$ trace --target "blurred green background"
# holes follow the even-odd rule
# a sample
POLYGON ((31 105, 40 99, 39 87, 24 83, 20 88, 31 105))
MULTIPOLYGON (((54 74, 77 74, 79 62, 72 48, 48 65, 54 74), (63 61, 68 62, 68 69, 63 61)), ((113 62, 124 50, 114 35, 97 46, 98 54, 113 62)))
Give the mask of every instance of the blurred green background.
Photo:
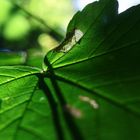
POLYGON ((42 61, 45 54, 52 48, 56 47, 62 40, 65 35, 66 28, 70 20, 76 11, 76 9, 73 0, 40 0, 0 0, 0 10, 1 8, 0 17, 0 65, 18 65, 18 64, 34 66, 42 67, 42 61))
MULTIPOLYGON (((42 64, 44 56, 50 49, 56 47, 63 39, 65 35, 67 25, 72 17, 76 13, 77 9, 82 9, 86 4, 96 0, 39 0, 0 0, 0 57, 0 65, 26 65, 42 67, 42 64)), ((119 12, 120 12, 138 2, 140 0, 129 0, 123 1, 119 0, 119 6, 120 4, 119 12)))

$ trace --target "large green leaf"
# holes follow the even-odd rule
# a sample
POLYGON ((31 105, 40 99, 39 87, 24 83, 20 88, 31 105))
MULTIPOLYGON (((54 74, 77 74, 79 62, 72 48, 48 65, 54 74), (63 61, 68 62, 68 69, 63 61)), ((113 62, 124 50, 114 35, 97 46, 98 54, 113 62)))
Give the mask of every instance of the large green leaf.
MULTIPOLYGON (((117 12, 117 5, 116 1, 112 0, 101 0, 100 2, 96 2, 87 6, 83 11, 76 14, 73 19, 70 23, 68 27, 67 40, 62 43, 59 47, 52 51, 47 56, 53 66, 53 70, 55 74, 55 78, 59 84, 60 89, 63 96, 68 96, 69 93, 71 97, 72 96, 78 96, 75 105, 78 101, 78 97, 84 102, 91 104, 91 101, 95 99, 99 107, 97 112, 95 112, 94 108, 98 108, 93 105, 93 109, 90 113, 92 114, 90 119, 85 119, 84 122, 88 125, 83 127, 83 134, 85 133, 86 137, 93 139, 93 135, 99 139, 119 140, 130 139, 140 139, 140 135, 138 133, 140 130, 140 103, 139 99, 140 95, 140 87, 139 89, 140 81, 140 67, 139 63, 140 59, 140 35, 139 37, 140 29, 140 15, 139 17, 140 10, 140 6, 134 7, 125 12, 118 15, 117 12), (76 36, 76 33, 69 37, 69 34, 79 29, 83 34, 80 41, 76 42, 76 40, 74 45, 71 45, 71 49, 67 51, 63 51, 66 46, 72 42, 73 36, 76 36), (86 98, 82 97, 82 93, 81 89, 94 97, 86 98), (91 131, 86 132, 84 128, 91 131), (98 116, 95 120, 93 116, 98 116), (70 41, 66 42, 69 38, 70 41)), ((83 113, 89 115, 89 111, 83 113)), ((72 97, 68 99, 70 101, 72 97)), ((84 125, 81 122, 80 125, 84 125)))
POLYGON ((76 14, 71 21, 68 27, 66 38, 58 47, 48 53, 45 58, 46 68, 43 70, 36 68, 25 66, 0 66, 0 138, 3 140, 58 140, 99 140, 125 140, 140 139, 140 104, 139 99, 140 87, 140 67, 139 63, 140 57, 139 52, 140 54, 140 39, 139 35, 140 31, 140 27, 139 23, 140 19, 140 6, 133 7, 125 12, 118 15, 117 10, 117 2, 114 0, 99 0, 101 1, 92 3, 86 7, 83 11, 76 14))

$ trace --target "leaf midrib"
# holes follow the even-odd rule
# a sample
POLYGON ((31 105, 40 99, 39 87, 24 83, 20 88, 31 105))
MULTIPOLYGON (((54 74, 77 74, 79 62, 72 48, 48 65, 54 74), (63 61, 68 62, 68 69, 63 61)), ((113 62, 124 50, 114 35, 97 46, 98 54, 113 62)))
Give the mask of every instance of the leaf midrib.
POLYGON ((132 44, 126 44, 122 46, 124 47, 118 47, 117 49, 113 49, 109 51, 98 54, 91 57, 87 57, 87 58, 80 59, 77 61, 72 62, 63 64, 64 65, 57 65, 55 66, 54 64, 53 68, 56 69, 62 68, 65 67, 76 64, 85 62, 86 61, 90 61, 88 60, 94 59, 101 56, 114 52, 118 51, 122 49, 124 49, 128 47, 134 47, 130 45, 140 43, 140 41, 134 41, 136 42, 132 42, 132 44))
POLYGON ((128 112, 132 114, 140 119, 140 113, 135 111, 131 108, 124 105, 126 104, 119 102, 117 102, 119 101, 114 98, 107 97, 107 95, 105 96, 101 94, 95 90, 87 88, 88 87, 82 84, 78 83, 75 82, 75 81, 67 79, 57 74, 55 74, 55 78, 60 81, 68 83, 73 85, 86 91, 89 93, 91 93, 100 98, 107 101, 108 102, 118 107, 123 109, 128 112))
MULTIPOLYGON (((80 40, 82 40, 85 36, 89 30, 90 30, 94 23, 95 25, 97 21, 100 16, 101 14, 102 16, 102 14, 108 5, 109 1, 102 9, 98 16, 96 18, 87 29, 87 30, 81 38, 80 40)), ((53 65, 54 64, 63 57, 68 53, 66 53, 60 57, 51 64, 53 65)), ((72 48, 70 51, 67 52, 69 52, 79 43, 77 42, 72 48)), ((61 45, 61 44, 60 43, 60 45, 61 45)))
POLYGON ((19 79, 33 75, 38 74, 42 74, 39 72, 33 72, 35 73, 30 73, 23 75, 22 75, 18 77, 13 78, 2 83, 0 83, 0 87, 1 86, 5 84, 9 83, 13 81, 15 81, 19 79))
MULTIPOLYGON (((84 61, 88 61, 89 59, 93 59, 93 58, 101 56, 109 53, 114 52, 121 49, 126 48, 130 46, 131 48, 131 45, 139 43, 140 41, 138 40, 139 41, 135 41, 128 44, 123 44, 122 46, 115 49, 113 49, 109 51, 100 53, 101 54, 93 55, 92 57, 93 52, 89 55, 91 56, 85 57, 87 58, 80 59, 74 62, 67 63, 62 65, 54 66, 56 67, 54 68, 59 68, 71 65, 78 63, 80 63, 84 61)), ((115 42, 115 43, 118 42, 119 39, 130 31, 134 28, 135 28, 135 26, 140 20, 140 18, 139 18, 130 26, 131 27, 122 34, 121 35, 115 42)), ((121 23, 120 21, 119 25, 118 23, 114 29, 113 27, 113 29, 109 34, 109 35, 104 38, 96 48, 94 51, 95 52, 103 43, 106 39, 107 38, 113 34, 114 30, 118 30, 117 29, 121 23)), ((65 56, 63 55, 62 57, 57 59, 57 60, 52 63, 53 66, 53 64, 55 65, 55 63, 63 57, 65 56)), ((114 44, 114 43, 111 45, 111 48, 114 44)), ((83 37, 82 38, 87 34, 85 33, 83 37)), ((95 23, 93 22, 91 25, 92 25, 95 23)), ((97 16, 97 18, 96 21, 98 18, 97 16)), ((88 28, 87 31, 88 33, 88 28)))

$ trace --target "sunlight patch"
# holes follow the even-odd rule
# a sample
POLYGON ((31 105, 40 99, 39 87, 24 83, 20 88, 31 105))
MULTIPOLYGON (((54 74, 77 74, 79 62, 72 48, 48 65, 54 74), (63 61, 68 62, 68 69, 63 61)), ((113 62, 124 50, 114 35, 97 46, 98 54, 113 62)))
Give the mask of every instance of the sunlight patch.
POLYGON ((66 105, 65 108, 70 114, 76 118, 81 118, 83 114, 82 114, 81 110, 80 110, 69 105, 66 105))
POLYGON ((79 96, 79 99, 82 101, 89 103, 94 109, 98 109, 99 107, 98 103, 94 100, 86 96, 79 96))
POLYGON ((79 41, 80 41, 80 40, 83 36, 83 32, 81 30, 77 29, 76 28, 73 32, 69 33, 64 41, 56 48, 55 47, 56 52, 57 50, 64 53, 68 52, 71 48, 72 49, 75 44, 79 41))

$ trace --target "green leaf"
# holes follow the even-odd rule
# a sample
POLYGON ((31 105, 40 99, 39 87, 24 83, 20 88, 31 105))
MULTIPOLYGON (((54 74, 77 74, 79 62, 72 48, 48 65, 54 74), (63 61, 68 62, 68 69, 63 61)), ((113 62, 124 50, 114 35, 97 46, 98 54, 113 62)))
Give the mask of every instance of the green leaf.
POLYGON ((119 14, 117 12, 117 2, 114 0, 102 0, 90 4, 82 11, 77 13, 73 18, 68 26, 66 38, 64 40, 58 47, 48 53, 45 58, 46 69, 42 70, 37 68, 25 66, 0 66, 0 137, 3 140, 72 140, 126 140, 140 140, 140 105, 139 100, 140 86, 140 67, 139 63, 140 57, 139 52, 140 54, 140 39, 139 35, 140 31, 139 17, 140 9, 139 5, 130 9, 123 13, 119 14))
POLYGON ((84 113, 85 120, 80 123, 80 128, 82 128, 82 133, 89 139, 100 139, 104 140, 109 139, 109 140, 140 139, 140 135, 138 133, 140 130, 140 106, 139 99, 140 87, 139 89, 140 81, 140 67, 139 63, 140 57, 140 39, 139 35, 140 31, 140 17, 139 15, 140 9, 139 5, 130 9, 125 12, 118 15, 117 12, 117 3, 113 0, 101 0, 101 1, 90 4, 81 12, 77 13, 69 25, 67 35, 77 29, 84 33, 80 41, 76 42, 71 49, 66 52, 62 52, 62 48, 67 45, 63 43, 57 48, 53 50, 46 56, 45 62, 48 66, 47 57, 51 63, 55 74, 55 78, 59 84, 61 92, 66 99, 69 93, 68 103, 74 95, 76 99, 74 102, 84 113), (93 111, 84 111, 80 106, 86 102, 93 107, 93 111), (91 112, 91 118, 86 118, 85 116, 89 117, 91 112), (88 94, 83 96, 83 92, 88 94), (85 131, 85 129, 92 131, 85 131))
POLYGON ((11 140, 16 138, 16 133, 18 132, 19 126, 24 117, 24 115, 27 110, 27 105, 28 107, 32 96, 32 94, 33 94, 37 84, 37 80, 38 80, 35 76, 35 74, 40 72, 40 70, 34 68, 19 66, 1 66, 0 69, 0 114, 0 137, 5 140, 11 140))

